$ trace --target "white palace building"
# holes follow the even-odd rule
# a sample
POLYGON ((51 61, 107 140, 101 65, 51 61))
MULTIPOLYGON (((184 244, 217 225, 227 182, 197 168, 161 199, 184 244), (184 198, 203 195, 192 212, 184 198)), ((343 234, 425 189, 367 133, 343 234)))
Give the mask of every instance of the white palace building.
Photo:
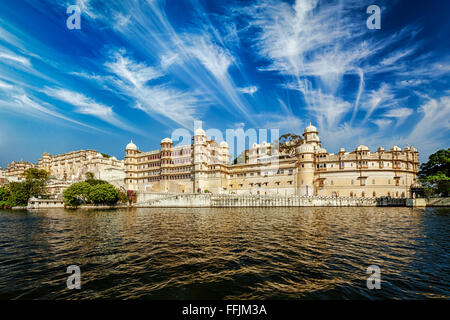
POLYGON ((374 197, 389 196, 395 198, 409 197, 410 187, 416 183, 419 165, 418 152, 414 147, 406 147, 402 150, 397 145, 387 150, 380 147, 373 153, 362 144, 352 151, 346 151, 342 148, 335 154, 327 152, 322 146, 316 127, 310 124, 304 131, 302 143, 291 153, 279 153, 278 148, 269 143, 255 144, 245 152, 245 160, 241 163, 231 164, 228 144, 208 139, 203 129, 196 129, 191 145, 174 147, 171 139, 166 138, 161 141, 161 149, 143 153, 132 141, 126 147, 125 164, 125 187, 129 190, 156 192, 190 193, 207 192, 218 194, 255 194, 268 195, 272 194, 289 195, 362 197, 374 197))

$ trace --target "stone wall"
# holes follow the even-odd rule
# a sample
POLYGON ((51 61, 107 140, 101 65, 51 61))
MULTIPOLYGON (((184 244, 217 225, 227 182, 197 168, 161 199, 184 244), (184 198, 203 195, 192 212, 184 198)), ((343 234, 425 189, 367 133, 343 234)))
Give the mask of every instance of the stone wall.
POLYGON ((138 192, 136 207, 310 207, 314 206, 325 207, 359 207, 368 206, 372 207, 379 206, 406 206, 406 199, 384 198, 337 197, 278 196, 276 195, 232 195, 198 194, 178 194, 156 193, 150 193, 138 192))
POLYGON ((444 207, 450 207, 450 197, 446 197, 448 198, 428 198, 427 201, 427 206, 444 207))

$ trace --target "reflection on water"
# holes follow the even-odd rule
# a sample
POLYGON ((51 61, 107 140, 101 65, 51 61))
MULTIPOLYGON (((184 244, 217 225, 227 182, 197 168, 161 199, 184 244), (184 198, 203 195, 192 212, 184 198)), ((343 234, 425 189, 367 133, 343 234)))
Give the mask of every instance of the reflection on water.
POLYGON ((291 299, 392 298, 409 299, 450 297, 450 240, 447 233, 450 228, 450 209, 413 210, 406 208, 235 208, 213 209, 160 209, 156 208, 102 211, 64 210, 0 212, 0 298, 45 299, 138 298, 163 299, 291 299), (73 264, 81 266, 82 290, 66 290, 66 267, 73 264), (381 268, 382 290, 368 290, 366 286, 366 268, 374 264, 381 268))

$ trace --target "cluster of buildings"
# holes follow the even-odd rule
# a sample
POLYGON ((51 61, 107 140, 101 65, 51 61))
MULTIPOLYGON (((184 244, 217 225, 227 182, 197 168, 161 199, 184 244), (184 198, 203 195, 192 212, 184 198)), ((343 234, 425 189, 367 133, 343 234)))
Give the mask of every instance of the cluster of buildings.
POLYGON ((223 194, 285 195, 363 197, 378 197, 389 196, 395 198, 410 197, 411 188, 417 185, 417 173, 419 168, 418 151, 413 147, 400 148, 396 146, 386 150, 381 147, 373 152, 363 145, 358 146, 355 150, 347 151, 341 148, 338 153, 330 153, 323 148, 316 127, 310 124, 304 131, 301 141, 292 150, 280 152, 277 145, 265 142, 259 144, 255 143, 239 157, 242 161, 232 163, 228 145, 225 141, 219 142, 209 139, 202 128, 195 130, 191 145, 175 146, 170 138, 164 138, 160 144, 160 149, 145 152, 140 150, 132 141, 125 147, 125 160, 119 160, 93 150, 83 150, 57 155, 44 154, 37 164, 22 161, 10 163, 4 171, 0 169, 0 181, 19 179, 27 168, 44 169, 50 173, 49 193, 59 194, 73 182, 85 180, 87 172, 93 173, 95 178, 104 180, 124 189, 145 192, 193 193, 204 192, 223 194))
MULTIPOLYGON (((39 159, 37 164, 22 161, 16 162, 11 162, 4 171, 0 169, 0 177, 4 176, 3 183, 25 180, 24 179, 23 173, 30 168, 42 169, 49 173, 49 181, 47 185, 48 194, 59 195, 74 182, 85 181, 88 172, 92 173, 94 178, 104 180, 119 187, 124 187, 123 181, 125 176, 124 169, 124 161, 98 152, 93 150, 81 150, 58 155, 54 155, 44 152, 41 159, 39 159)), ((2 181, 0 178, 0 185, 2 181)))
POLYGON ((250 149, 245 151, 242 163, 231 164, 226 141, 221 143, 208 139, 203 129, 196 129, 191 145, 174 147, 169 137, 162 140, 160 149, 148 152, 140 151, 132 141, 126 146, 125 165, 125 185, 128 190, 155 192, 205 192, 235 194, 267 194, 318 196, 369 197, 387 196, 400 198, 408 197, 412 186, 417 185, 417 174, 419 166, 418 151, 413 147, 400 148, 396 145, 387 151, 381 147, 374 152, 370 151, 368 147, 361 145, 351 152, 341 148, 337 154, 327 152, 322 146, 316 127, 310 124, 304 131, 302 140, 293 152, 279 152, 279 148, 266 142, 252 145, 250 149))

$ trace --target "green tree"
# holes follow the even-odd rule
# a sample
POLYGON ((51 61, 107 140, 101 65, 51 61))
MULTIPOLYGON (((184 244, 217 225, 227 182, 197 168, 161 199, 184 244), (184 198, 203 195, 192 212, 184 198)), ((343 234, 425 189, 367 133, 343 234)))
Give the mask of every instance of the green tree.
POLYGON ((47 171, 40 169, 32 168, 28 168, 30 169, 25 170, 23 174, 23 175, 26 179, 27 180, 46 180, 49 178, 49 174, 47 171))
POLYGON ((119 201, 120 197, 119 192, 113 185, 109 184, 96 184, 98 185, 91 186, 88 197, 89 201, 97 205, 100 204, 114 205, 119 201))
POLYGON ((98 185, 101 184, 109 184, 109 183, 103 180, 95 179, 87 179, 85 182, 92 186, 98 185))
POLYGON ((26 206, 30 197, 35 196, 44 195, 46 192, 45 188, 46 184, 49 174, 47 171, 34 168, 30 168, 23 172, 23 176, 27 179, 21 182, 12 182, 7 185, 6 188, 2 188, 0 191, 0 201, 3 203, 0 207, 9 206, 7 207, 18 206, 26 206))
POLYGON ((86 175, 86 180, 90 180, 94 179, 94 173, 90 172, 87 172, 86 175))
POLYGON ((4 187, 0 187, 0 209, 7 208, 9 208, 13 206, 9 199, 10 197, 10 193, 8 189, 4 187))
POLYGON ((63 192, 63 197, 66 204, 70 206, 77 206, 83 203, 87 203, 88 202, 88 198, 91 187, 90 183, 84 182, 78 182, 80 183, 75 183, 73 184, 67 189, 63 192))
POLYGON ((119 202, 126 204, 129 200, 127 194, 127 193, 119 191, 118 193, 119 197, 119 202))
POLYGON ((0 201, 7 201, 10 195, 9 191, 4 187, 0 187, 0 201))
POLYGON ((26 206, 28 202, 28 199, 33 195, 30 188, 30 184, 26 182, 13 182, 8 184, 9 197, 8 200, 12 205, 13 206, 26 206))
POLYGON ((448 197, 450 192, 450 148, 446 149, 442 149, 433 154, 429 156, 428 162, 424 163, 420 166, 420 170, 418 174, 419 180, 424 186, 428 196, 437 196, 448 197))
POLYGON ((289 154, 293 154, 295 152, 295 148, 301 144, 303 140, 301 136, 295 134, 289 133, 280 136, 279 140, 278 138, 279 148, 280 152, 284 152, 289 154))

